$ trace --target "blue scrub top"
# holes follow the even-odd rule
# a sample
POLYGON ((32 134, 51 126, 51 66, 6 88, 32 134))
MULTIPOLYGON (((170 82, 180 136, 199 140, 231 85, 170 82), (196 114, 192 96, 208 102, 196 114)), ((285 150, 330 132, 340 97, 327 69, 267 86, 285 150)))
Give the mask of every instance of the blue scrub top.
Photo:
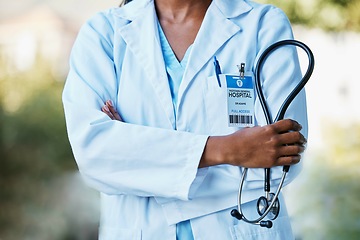
MULTIPOLYGON (((186 66, 188 61, 189 55, 191 51, 192 45, 190 45, 185 54, 182 60, 179 62, 170 46, 162 29, 159 23, 159 32, 161 47, 164 59, 166 69, 170 88, 172 99, 175 117, 176 117, 176 109, 178 94, 178 90, 180 86, 186 66)), ((176 226, 176 240, 194 240, 190 222, 189 220, 178 223, 176 226)))
POLYGON ((191 51, 192 45, 190 45, 185 54, 182 60, 179 62, 166 38, 166 37, 159 23, 159 32, 161 47, 165 63, 171 93, 174 109, 175 117, 176 115, 176 107, 178 95, 178 92, 183 76, 189 57, 191 51))

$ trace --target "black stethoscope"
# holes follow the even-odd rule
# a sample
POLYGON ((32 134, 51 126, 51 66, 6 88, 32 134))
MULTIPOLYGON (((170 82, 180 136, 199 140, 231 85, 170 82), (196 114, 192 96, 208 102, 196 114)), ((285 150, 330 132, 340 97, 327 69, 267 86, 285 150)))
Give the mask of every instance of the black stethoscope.
MULTIPOLYGON (((268 125, 283 119, 286 111, 292 101, 303 88, 310 78, 314 68, 314 57, 312 52, 308 46, 301 42, 296 40, 284 40, 276 43, 267 48, 262 54, 259 59, 255 71, 255 87, 268 125), (279 110, 274 120, 272 120, 261 86, 260 79, 260 71, 267 57, 275 50, 285 45, 293 45, 302 48, 307 54, 309 62, 307 70, 302 79, 285 100, 279 110)), ((238 208, 231 211, 231 215, 239 220, 242 220, 248 223, 257 225, 264 227, 271 228, 273 224, 271 220, 275 220, 280 212, 280 204, 278 197, 290 166, 284 166, 281 180, 275 194, 270 192, 270 168, 265 169, 265 175, 264 186, 265 196, 260 197, 257 202, 257 210, 260 217, 254 220, 247 219, 244 215, 241 207, 242 191, 248 169, 244 169, 241 179, 238 194, 238 208), (270 220, 263 220, 267 215, 270 220)))

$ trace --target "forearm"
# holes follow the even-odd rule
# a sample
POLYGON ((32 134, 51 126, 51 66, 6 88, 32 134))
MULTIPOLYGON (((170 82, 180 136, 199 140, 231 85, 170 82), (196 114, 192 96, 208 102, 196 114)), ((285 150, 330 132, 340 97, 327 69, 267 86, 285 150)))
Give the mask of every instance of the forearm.
POLYGON ((300 155, 304 150, 304 144, 306 144, 306 140, 300 132, 301 127, 297 122, 290 120, 283 120, 271 125, 260 127, 246 128, 229 135, 223 136, 217 136, 209 137, 200 161, 199 167, 205 167, 224 164, 228 164, 236 166, 251 168, 268 168, 277 166, 297 164, 300 160, 300 155))
POLYGON ((218 136, 212 136, 207 139, 207 141, 204 150, 199 163, 199 168, 201 168, 219 165, 223 164, 226 162, 223 155, 224 148, 227 146, 224 146, 224 138, 226 137, 218 136))
POLYGON ((196 176, 198 162, 195 160, 200 158, 207 136, 201 136, 184 132, 149 127, 123 123, 116 121, 108 121, 91 124, 76 131, 69 131, 70 140, 79 169, 82 174, 89 185, 101 192, 109 194, 124 194, 142 196, 147 197, 154 196, 187 200, 190 187, 196 176))

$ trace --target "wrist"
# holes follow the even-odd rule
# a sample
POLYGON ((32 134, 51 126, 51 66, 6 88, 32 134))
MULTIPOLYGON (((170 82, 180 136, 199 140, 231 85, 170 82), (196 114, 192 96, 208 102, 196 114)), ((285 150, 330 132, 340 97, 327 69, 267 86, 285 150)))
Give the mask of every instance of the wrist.
POLYGON ((226 164, 225 149, 224 143, 225 137, 223 136, 210 136, 207 141, 204 150, 199 164, 199 168, 213 166, 224 164, 226 164))

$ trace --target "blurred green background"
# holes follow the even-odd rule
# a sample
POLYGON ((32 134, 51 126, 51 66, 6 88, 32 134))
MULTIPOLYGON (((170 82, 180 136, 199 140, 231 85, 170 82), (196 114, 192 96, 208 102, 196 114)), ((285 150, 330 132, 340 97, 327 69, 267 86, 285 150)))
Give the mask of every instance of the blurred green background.
MULTIPOLYGON (((28 0, 20 2, 0 0, 0 240, 41 239, 97 239, 97 231, 99 215, 98 193, 84 186, 78 174, 67 138, 61 99, 61 94, 68 69, 68 56, 78 30, 85 20, 99 10, 118 5, 118 1, 53 1, 34 1, 28 0)), ((309 119, 310 128, 308 149, 304 159, 304 169, 299 178, 285 189, 288 205, 297 239, 360 239, 360 109, 356 104, 360 102, 358 69, 360 52, 360 0, 338 0, 264 1, 281 7, 288 15, 294 27, 295 38, 305 42, 313 49, 316 60, 316 68, 312 79, 307 88, 308 93, 309 119)))

